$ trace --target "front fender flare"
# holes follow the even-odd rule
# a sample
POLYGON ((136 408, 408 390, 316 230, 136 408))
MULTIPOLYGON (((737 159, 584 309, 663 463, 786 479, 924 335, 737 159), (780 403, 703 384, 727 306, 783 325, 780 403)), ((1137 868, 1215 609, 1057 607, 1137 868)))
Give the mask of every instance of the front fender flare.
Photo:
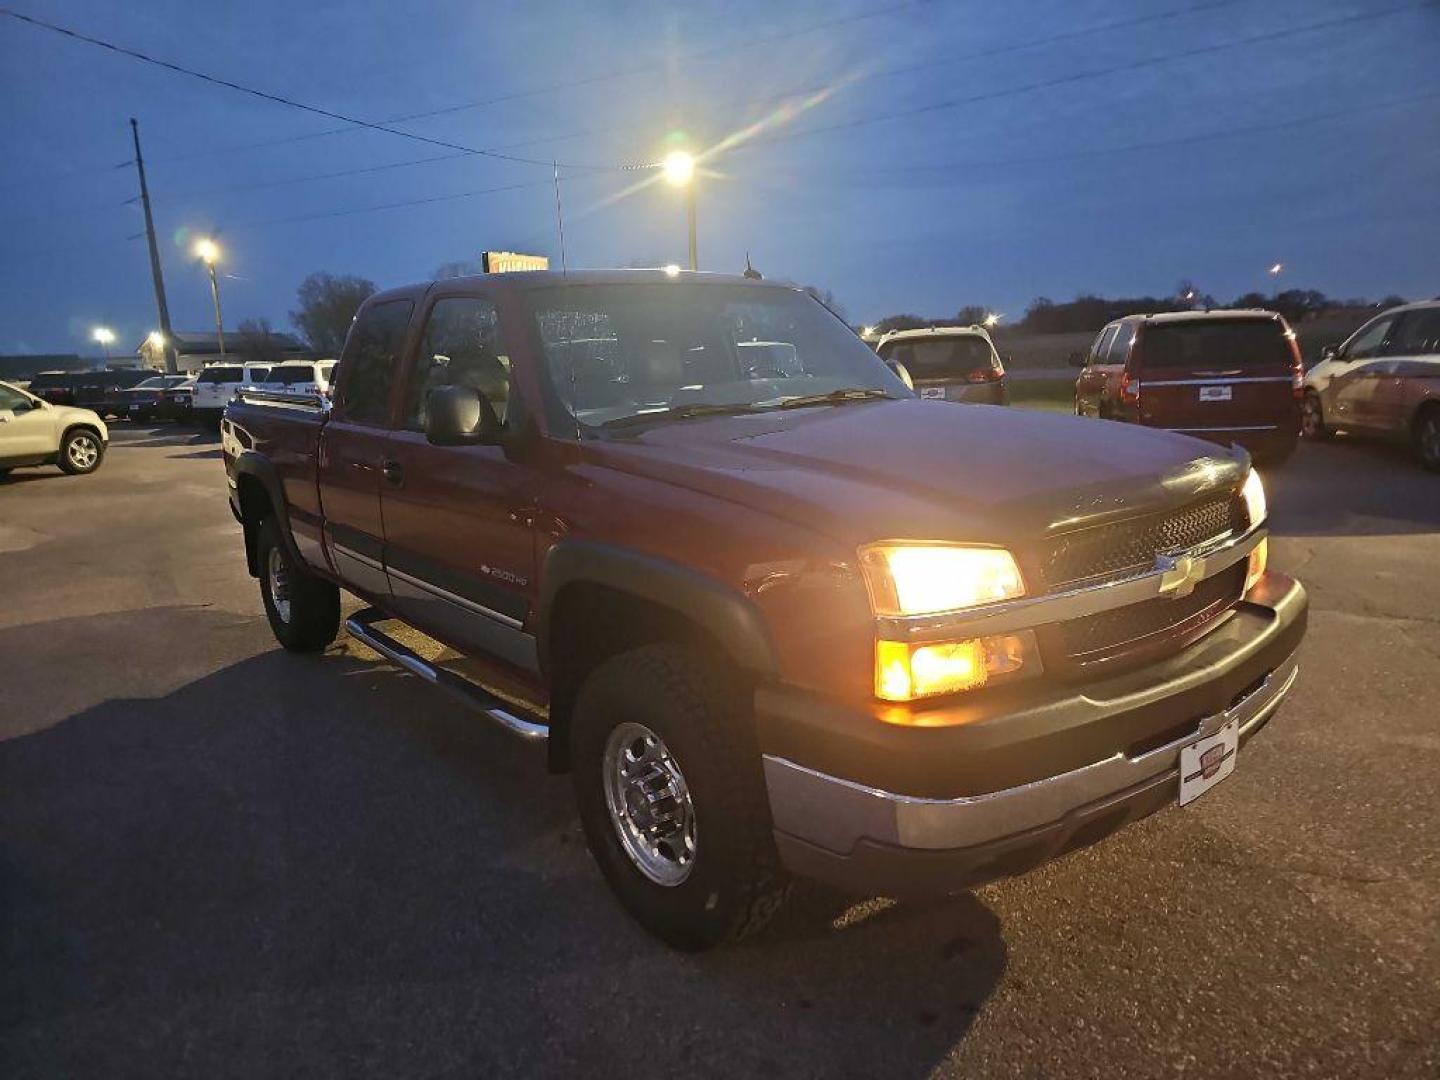
POLYGON ((759 676, 776 676, 778 665, 768 631, 760 611, 740 592, 689 568, 658 557, 603 543, 565 539, 552 546, 545 556, 537 611, 536 634, 541 671, 550 671, 551 620, 557 598, 566 586, 578 582, 603 586, 674 611, 710 634, 726 651, 738 668, 759 676))

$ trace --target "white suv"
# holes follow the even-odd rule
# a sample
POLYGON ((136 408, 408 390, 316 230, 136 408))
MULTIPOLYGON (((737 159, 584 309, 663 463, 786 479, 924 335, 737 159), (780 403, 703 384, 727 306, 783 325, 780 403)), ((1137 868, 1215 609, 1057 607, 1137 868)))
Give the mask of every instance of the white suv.
POLYGON ((92 472, 99 467, 108 444, 108 428, 96 413, 88 409, 51 404, 9 383, 0 382, 0 477, 15 467, 55 464, 66 473, 83 474, 92 472))
POLYGON ((197 376, 192 397, 192 416, 196 424, 218 430, 223 410, 239 387, 259 384, 267 377, 272 365, 236 362, 212 364, 204 368, 197 376))
POLYGON ((328 397, 335 360, 318 361, 284 361, 273 366, 266 377, 257 384, 261 389, 295 393, 317 394, 328 397))

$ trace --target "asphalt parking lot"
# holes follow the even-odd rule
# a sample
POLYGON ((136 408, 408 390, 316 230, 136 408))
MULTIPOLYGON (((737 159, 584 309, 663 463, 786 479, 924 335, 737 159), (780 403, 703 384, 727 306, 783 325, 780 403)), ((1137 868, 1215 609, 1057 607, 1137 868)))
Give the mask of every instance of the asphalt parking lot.
POLYGON ((812 888, 759 940, 697 956, 673 954, 643 934, 610 899, 573 819, 568 779, 546 776, 540 751, 517 743, 344 639, 320 658, 288 656, 273 643, 226 504, 217 441, 187 430, 118 426, 103 468, 90 478, 25 469, 0 484, 0 1075, 403 1076, 580 1075, 1029 1076, 1440 1076, 1440 477, 1423 473, 1402 450, 1350 444, 1306 446, 1270 480, 1273 565, 1303 578, 1313 606, 1297 691, 1219 789, 1028 876, 930 905, 858 901, 812 888))

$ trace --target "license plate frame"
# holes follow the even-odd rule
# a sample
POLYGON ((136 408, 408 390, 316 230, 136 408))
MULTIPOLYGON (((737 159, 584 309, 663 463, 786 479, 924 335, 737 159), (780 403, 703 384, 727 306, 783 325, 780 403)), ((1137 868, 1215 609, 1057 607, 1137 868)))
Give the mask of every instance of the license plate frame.
POLYGON ((1233 398, 1233 389, 1229 384, 1219 386, 1203 386, 1199 388, 1198 397, 1199 402, 1230 402, 1233 398))
POLYGON ((1199 739, 1181 748, 1179 758, 1179 805, 1185 806, 1206 793, 1233 774, 1238 756, 1239 718, 1231 720, 1214 733, 1199 739))

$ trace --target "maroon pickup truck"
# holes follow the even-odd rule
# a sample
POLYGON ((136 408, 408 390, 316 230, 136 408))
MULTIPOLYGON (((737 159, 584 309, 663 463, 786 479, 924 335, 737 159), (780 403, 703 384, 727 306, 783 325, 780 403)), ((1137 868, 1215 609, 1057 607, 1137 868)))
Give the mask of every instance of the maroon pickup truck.
POLYGON ((1308 603, 1298 582, 1267 570, 1265 494, 1245 455, 1180 435, 1051 415, 918 399, 841 321, 798 289, 728 277, 654 272, 515 273, 423 284, 373 295, 359 311, 340 361, 332 400, 246 391, 226 409, 222 438, 231 502, 274 634, 288 650, 323 650, 338 634, 342 587, 368 605, 344 623, 352 636, 521 737, 546 741, 551 768, 571 771, 587 843, 621 902, 650 930, 679 947, 702 947, 757 927, 777 907, 792 872, 872 895, 939 895, 1032 868, 1170 804, 1189 802, 1232 773, 1239 748, 1266 723, 1294 682, 1308 603), (463 665, 428 660, 421 634, 462 654, 463 665))

